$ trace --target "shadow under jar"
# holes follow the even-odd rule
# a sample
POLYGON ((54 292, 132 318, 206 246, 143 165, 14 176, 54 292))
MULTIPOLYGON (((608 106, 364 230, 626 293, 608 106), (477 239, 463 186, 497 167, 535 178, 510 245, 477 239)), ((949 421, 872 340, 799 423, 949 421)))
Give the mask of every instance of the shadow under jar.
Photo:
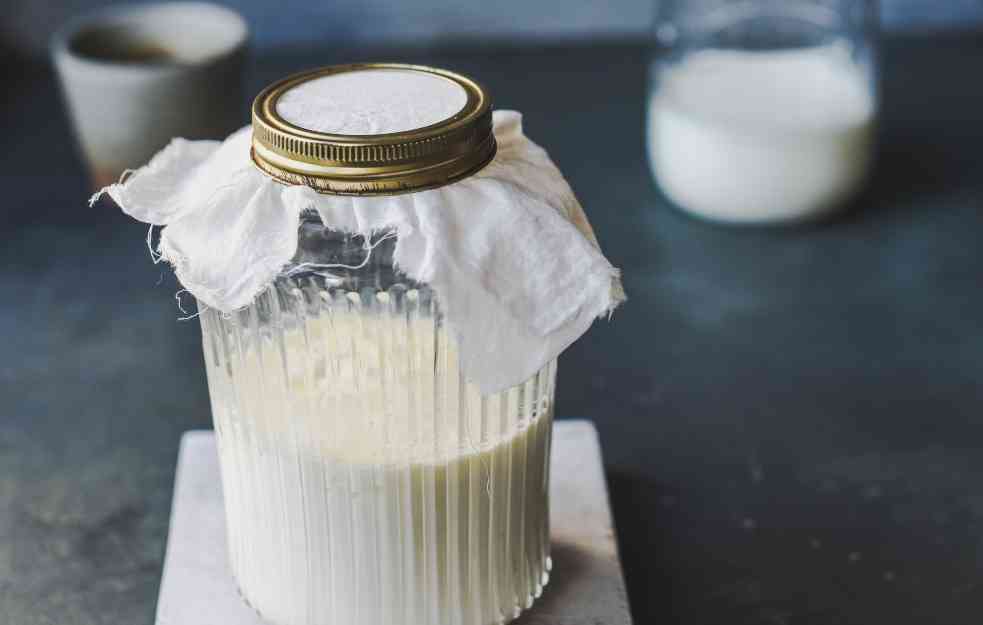
POLYGON ((296 257, 249 307, 229 315, 204 307, 200 316, 209 387, 220 456, 232 569, 243 596, 266 620, 279 625, 486 625, 511 621, 541 593, 550 569, 548 495, 550 446, 556 366, 552 361, 520 385, 486 396, 463 375, 454 338, 443 323, 440 307, 430 286, 409 280, 393 267, 393 233, 379 233, 370 241, 326 229, 315 212, 302 214, 296 257))

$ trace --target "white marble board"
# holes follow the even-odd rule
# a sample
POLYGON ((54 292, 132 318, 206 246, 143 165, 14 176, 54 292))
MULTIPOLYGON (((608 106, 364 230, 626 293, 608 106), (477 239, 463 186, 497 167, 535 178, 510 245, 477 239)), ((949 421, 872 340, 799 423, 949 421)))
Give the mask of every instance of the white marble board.
MULTIPOLYGON (((553 571, 550 582, 539 600, 514 625, 632 625, 621 567, 619 562, 597 434, 592 422, 563 420, 555 423, 550 492, 553 571)), ((191 431, 184 434, 179 454, 169 534, 156 616, 156 625, 265 625, 258 615, 240 599, 228 565, 221 486, 214 434, 210 431, 191 431)))

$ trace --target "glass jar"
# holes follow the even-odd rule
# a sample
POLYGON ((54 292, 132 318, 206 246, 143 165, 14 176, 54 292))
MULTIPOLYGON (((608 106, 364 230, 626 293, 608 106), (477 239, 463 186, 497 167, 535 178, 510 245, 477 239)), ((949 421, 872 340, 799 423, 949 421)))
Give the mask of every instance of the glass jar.
POLYGON ((655 53, 651 67, 647 135, 650 166, 660 188, 675 205, 692 214, 717 221, 740 223, 770 223, 818 218, 840 207, 862 187, 871 166, 877 113, 876 1, 872 0, 664 0, 657 3, 654 31, 655 53))
POLYGON ((214 420, 220 453, 232 566, 243 596, 272 623, 462 623, 489 624, 511 619, 540 593, 549 569, 548 512, 548 463, 556 364, 550 363, 521 386, 485 397, 460 372, 454 341, 445 328, 432 290, 408 281, 392 268, 392 239, 377 245, 369 256, 359 240, 325 231, 316 215, 304 221, 297 260, 253 305, 229 316, 209 309, 200 314, 214 420), (302 263, 315 261, 361 268, 317 273, 291 271, 302 263))
POLYGON ((488 625, 512 620, 541 593, 550 569, 548 495, 550 445, 556 366, 552 361, 522 384, 485 396, 461 371, 454 337, 445 327, 436 297, 430 286, 413 282, 394 268, 392 232, 377 234, 372 241, 327 230, 315 212, 302 215, 296 257, 251 305, 231 315, 205 308, 200 316, 209 388, 220 457, 232 568, 243 597, 266 619, 279 625, 488 625))

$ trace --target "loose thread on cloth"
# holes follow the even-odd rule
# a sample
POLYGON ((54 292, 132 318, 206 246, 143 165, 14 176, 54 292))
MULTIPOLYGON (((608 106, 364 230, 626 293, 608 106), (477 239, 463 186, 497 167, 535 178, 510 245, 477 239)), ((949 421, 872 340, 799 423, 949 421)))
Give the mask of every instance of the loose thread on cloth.
POLYGON ((198 310, 194 314, 189 314, 182 304, 181 297, 184 293, 189 293, 188 289, 181 289, 175 293, 175 298, 178 308, 184 316, 178 318, 177 321, 188 321, 197 318, 203 312, 202 309, 203 304, 198 301, 197 306, 198 310))
MULTIPOLYGON (((351 265, 343 263, 301 263, 291 268, 284 273, 284 277, 292 277, 300 273, 308 272, 317 273, 322 270, 335 269, 342 269, 357 270, 363 268, 370 262, 374 249, 382 243, 397 237, 397 231, 388 231, 375 240, 371 241, 371 235, 354 235, 363 237, 363 243, 362 247, 366 254, 365 258, 357 265, 351 265)), ((182 289, 174 293, 178 308, 183 316, 178 317, 178 321, 185 321, 194 319, 202 314, 204 304, 199 300, 197 304, 198 310, 192 314, 183 307, 181 296, 191 292, 186 289, 182 289)), ((164 254, 154 251, 152 244, 153 225, 151 225, 147 237, 148 250, 155 264, 164 259, 164 254)))
POLYGON ((160 262, 164 260, 163 254, 155 250, 153 244, 153 232, 155 225, 151 224, 149 227, 146 239, 147 247, 153 263, 155 265, 159 264, 160 262))
POLYGON ((284 273, 285 277, 292 277, 300 273, 307 273, 305 272, 317 273, 322 270, 335 269, 342 269, 357 270, 365 267, 369 262, 371 258, 373 250, 380 244, 397 236, 396 231, 388 231, 372 243, 369 236, 363 235, 354 235, 363 237, 363 249, 366 253, 365 258, 357 265, 350 265, 342 263, 332 263, 328 264, 307 262, 296 265, 284 273))
MULTIPOLYGON (((88 204, 90 208, 94 206, 97 201, 105 194, 107 193, 110 187, 108 186, 95 192, 89 199, 88 204)), ((137 171, 133 169, 125 169, 120 175, 117 181, 116 185, 122 185, 128 177, 137 171)))

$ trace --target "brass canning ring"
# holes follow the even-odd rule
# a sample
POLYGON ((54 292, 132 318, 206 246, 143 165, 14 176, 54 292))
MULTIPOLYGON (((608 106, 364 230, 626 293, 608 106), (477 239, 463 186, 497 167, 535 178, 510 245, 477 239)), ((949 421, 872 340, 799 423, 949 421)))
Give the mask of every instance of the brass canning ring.
POLYGON ((445 70, 423 66, 393 63, 368 63, 329 66, 292 75, 268 86, 255 99, 252 106, 252 159, 262 171, 285 184, 304 184, 322 193, 345 195, 392 195, 442 186, 471 175, 491 161, 497 151, 492 126, 491 104, 486 90, 470 78, 445 70), (305 82, 333 74, 377 70, 398 70, 428 73, 452 81, 464 89, 467 99, 462 109, 452 116, 427 126, 402 132, 370 135, 334 134, 312 131, 286 121, 277 111, 277 102, 283 94, 305 82))

